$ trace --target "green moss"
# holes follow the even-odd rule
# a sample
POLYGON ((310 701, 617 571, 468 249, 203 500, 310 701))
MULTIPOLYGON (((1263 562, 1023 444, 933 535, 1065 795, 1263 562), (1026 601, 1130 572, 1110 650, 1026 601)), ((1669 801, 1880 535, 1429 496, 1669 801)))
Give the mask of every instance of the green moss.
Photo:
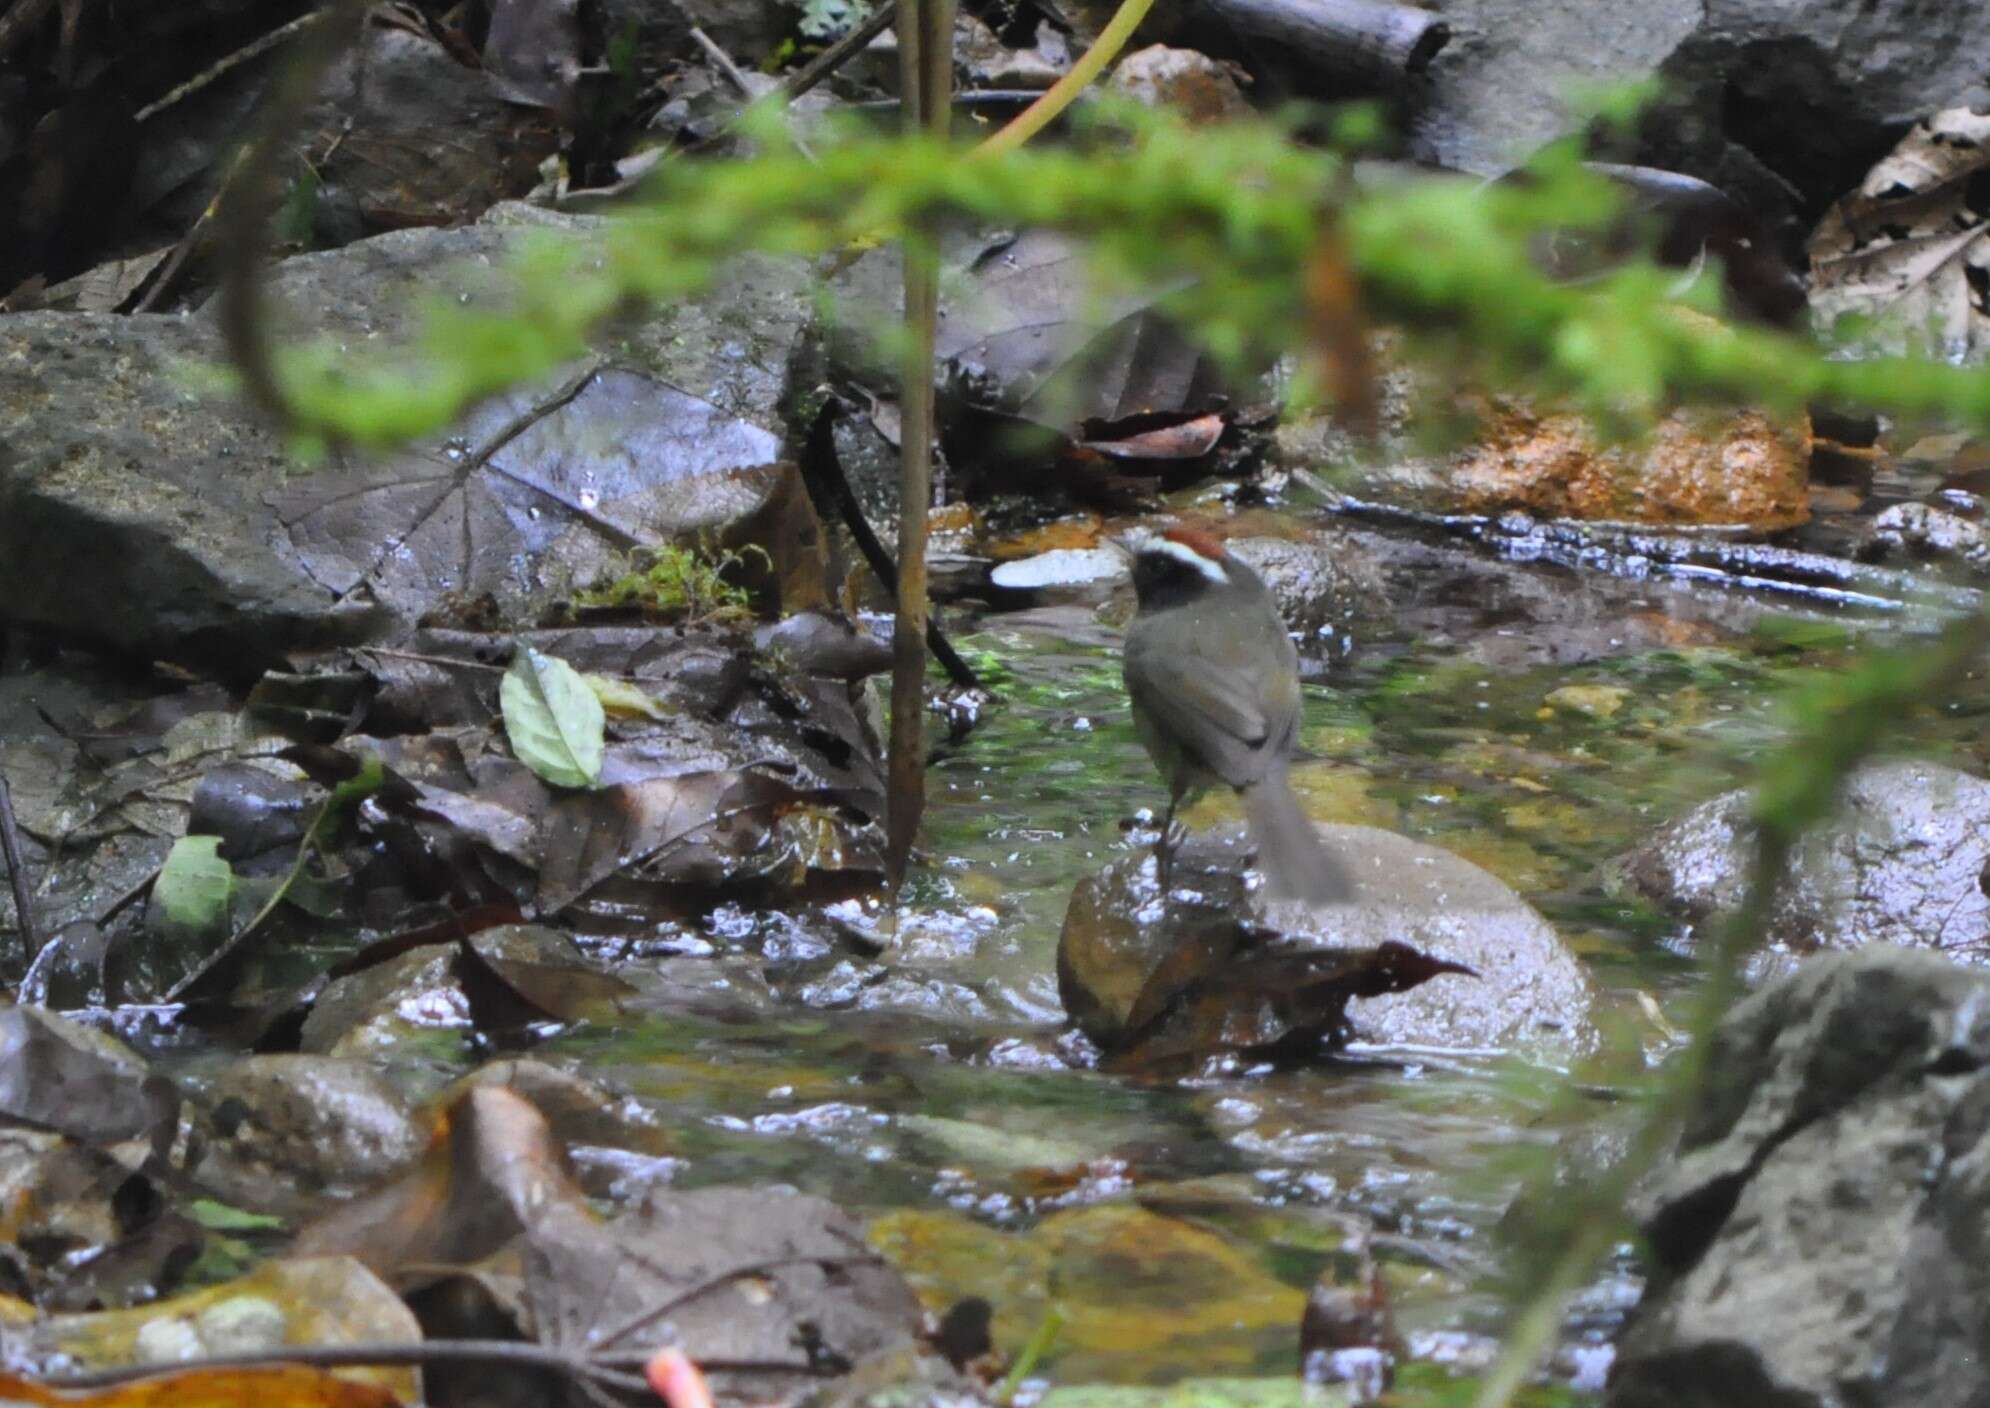
POLYGON ((646 551, 633 570, 602 585, 576 594, 575 608, 633 608, 662 619, 710 623, 740 622, 753 618, 751 594, 726 579, 727 570, 745 567, 748 556, 768 557, 763 549, 750 545, 742 551, 726 549, 715 552, 670 546, 646 551))

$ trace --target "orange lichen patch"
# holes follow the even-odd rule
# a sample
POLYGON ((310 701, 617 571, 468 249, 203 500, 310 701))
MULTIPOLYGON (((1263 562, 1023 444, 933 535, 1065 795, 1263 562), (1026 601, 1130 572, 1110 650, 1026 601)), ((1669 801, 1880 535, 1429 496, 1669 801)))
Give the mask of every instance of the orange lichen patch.
POLYGON ((1227 554, 1220 538, 1212 533, 1196 527, 1178 526, 1163 531, 1162 537, 1188 548, 1192 551, 1213 561, 1221 560, 1227 554))
POLYGON ((1519 508, 1548 516, 1680 524, 1743 523, 1762 528, 1788 527, 1808 519, 1808 425, 1782 426, 1755 411, 1678 410, 1669 414, 1641 439, 1616 445, 1601 440, 1583 417, 1567 413, 1541 413, 1519 402, 1495 400, 1477 444, 1455 460, 1451 479, 1466 512, 1491 512, 1519 508))
POLYGON ((10 1374, 0 1374, 0 1400, 12 1404, 48 1405, 52 1408, 243 1408, 397 1408, 405 1400, 377 1385, 352 1382, 321 1370, 296 1366, 274 1366, 266 1368, 215 1370, 192 1369, 104 1389, 65 1393, 10 1374))
POLYGON ((1090 549, 1098 546, 1103 524, 1099 514, 1086 514, 1057 520, 989 543, 987 549, 990 556, 999 561, 1020 559, 1055 550, 1090 549))
POLYGON ((1239 80, 1249 83, 1249 76, 1240 68, 1219 62, 1194 51, 1154 45, 1124 57, 1116 69, 1110 84, 1115 91, 1149 108, 1174 110, 1191 127, 1202 127, 1254 114, 1252 107, 1241 91, 1239 80))
POLYGON ((970 504, 956 503, 930 509, 928 517, 929 533, 970 533, 978 527, 977 515, 970 504))

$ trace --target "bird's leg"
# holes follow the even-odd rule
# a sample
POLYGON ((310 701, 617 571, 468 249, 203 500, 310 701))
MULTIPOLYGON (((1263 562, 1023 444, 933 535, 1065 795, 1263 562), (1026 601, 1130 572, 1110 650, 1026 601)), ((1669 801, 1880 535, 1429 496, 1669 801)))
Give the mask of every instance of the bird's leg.
POLYGON ((1169 803, 1163 818, 1159 836, 1155 846, 1157 865, 1157 878, 1163 898, 1170 892, 1172 864, 1179 842, 1175 832, 1175 815, 1181 798, 1179 793, 1171 791, 1169 803))

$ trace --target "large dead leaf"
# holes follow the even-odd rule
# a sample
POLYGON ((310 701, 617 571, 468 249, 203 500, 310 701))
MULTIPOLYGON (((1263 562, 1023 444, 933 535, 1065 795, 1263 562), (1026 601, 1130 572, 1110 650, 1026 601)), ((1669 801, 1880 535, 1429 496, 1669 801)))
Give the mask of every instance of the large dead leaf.
POLYGON ((38 1009, 10 1005, 0 1009, 0 1116, 102 1146, 135 1139, 156 1144, 169 1139, 179 1111, 179 1095, 171 1082, 151 1074, 143 1061, 115 1039, 38 1009))
POLYGON ((675 1345, 713 1372, 721 1397, 730 1401, 793 1402, 819 1379, 839 1375, 879 1352, 912 1347, 922 1320, 917 1300, 902 1276, 865 1243, 860 1224, 825 1199, 771 1188, 709 1188, 688 1192, 658 1191, 611 1221, 594 1220, 576 1205, 551 1208, 525 1235, 525 1295, 535 1339, 581 1351, 644 1351, 675 1345))
POLYGON ((499 1085, 473 1086, 449 1104, 426 1153, 412 1170, 380 1189, 333 1212, 300 1234, 294 1250, 300 1257, 352 1256, 384 1276, 393 1277, 406 1267, 466 1266, 497 1252, 553 1205, 584 1206, 543 1116, 528 1100, 499 1085))
POLYGON ((1035 230, 984 249, 950 288, 937 331, 936 350, 971 401, 1067 432, 1088 421, 1115 421, 1145 413, 1206 411, 1219 394, 1218 379, 1201 351, 1153 307, 1171 288, 1110 289, 1101 285, 1088 251, 1067 236, 1035 230))
POLYGON ((1990 132, 1990 115, 1960 108, 1945 110, 1921 121, 1854 191, 1829 210, 1809 243, 1813 274, 1811 304, 1814 318, 1825 327, 1846 316, 1872 320, 1860 343, 1877 351, 1923 350, 1951 359, 1979 360, 1990 347, 1990 132))
POLYGON ((664 382, 627 370, 589 370, 556 389, 514 393, 480 405, 448 440, 369 474, 320 474, 272 496, 272 505, 310 573, 343 600, 373 598, 403 617, 416 617, 446 597, 463 601, 489 596, 510 617, 608 575, 628 548, 734 522, 763 507, 780 484, 778 437, 664 382))

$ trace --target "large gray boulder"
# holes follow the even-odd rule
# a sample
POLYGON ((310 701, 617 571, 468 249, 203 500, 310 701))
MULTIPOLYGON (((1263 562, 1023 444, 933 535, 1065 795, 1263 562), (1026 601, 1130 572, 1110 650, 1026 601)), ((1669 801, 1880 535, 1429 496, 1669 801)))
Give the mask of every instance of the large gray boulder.
POLYGON ((1078 883, 1067 911, 1058 949, 1059 992, 1073 1022, 1104 1048, 1180 1054, 1356 1037, 1375 1043, 1466 1050, 1514 1050, 1562 1060, 1592 1048, 1594 989, 1581 963, 1546 920, 1503 882, 1460 856, 1379 828, 1317 822, 1322 841, 1349 871, 1353 889, 1347 902, 1310 909, 1296 902, 1270 900, 1249 864, 1251 850, 1241 824, 1214 828, 1186 839, 1174 859, 1167 896, 1160 889, 1153 855, 1125 856, 1078 883), (1476 977, 1427 965, 1466 965, 1476 977), (1161 996, 1169 1005, 1149 1018, 1161 996))
MULTIPOLYGON (((341 456, 307 467, 237 402, 197 389, 200 369, 225 361, 220 336, 209 317, 25 314, 0 318, 0 622, 23 622, 134 654, 188 658, 248 675, 293 647, 389 635, 447 604, 492 600, 511 624, 530 623, 550 604, 612 570, 629 545, 789 518, 805 509, 792 468, 782 462, 787 357, 813 312, 801 262, 743 258, 705 296, 604 334, 587 382, 577 369, 481 405, 450 430, 388 457, 341 456)), ((424 302, 476 304, 502 295, 505 265, 530 238, 588 235, 590 221, 502 207, 471 228, 407 230, 280 265, 270 280, 288 337, 326 337, 356 363, 406 348, 424 302)))
POLYGON ((1655 1264, 1653 1279, 1618 1352, 1608 1408, 1827 1408, 1982 1408, 1990 1393, 1990 1124, 1989 977, 1928 954, 1878 946, 1856 954, 1819 956, 1740 1003, 1718 1030, 1710 1063, 1715 1085, 1643 1197, 1640 1212, 1655 1264))
MULTIPOLYGON (((1990 861, 1990 782, 1938 764, 1914 761, 1875 765, 1858 771, 1846 786, 1838 815, 1806 835, 1793 859, 1791 877, 1778 896, 1756 965, 1763 971, 1785 968, 1815 949, 1848 949, 1875 942, 1934 949, 1960 957, 1982 958, 1990 944, 1990 901, 1982 881, 1990 861)), ((1617 865, 1627 889, 1700 927, 1739 903, 1747 882, 1751 848, 1750 793, 1737 791, 1718 796, 1661 829, 1617 865)))
POLYGON ((1499 170, 1570 127, 1566 98, 1571 80, 1616 80, 1658 75, 1667 85, 1666 105, 1646 128, 1641 159, 1708 179, 1769 216, 1790 220, 1790 235, 1853 185, 1918 116, 1968 100, 1990 72, 1990 32, 1981 5, 1924 0, 1652 0, 1636 5, 1602 5, 1589 0, 1440 0, 1436 7, 1455 30, 1453 42, 1431 63, 1428 101, 1417 128, 1429 156, 1480 174, 1499 170))

